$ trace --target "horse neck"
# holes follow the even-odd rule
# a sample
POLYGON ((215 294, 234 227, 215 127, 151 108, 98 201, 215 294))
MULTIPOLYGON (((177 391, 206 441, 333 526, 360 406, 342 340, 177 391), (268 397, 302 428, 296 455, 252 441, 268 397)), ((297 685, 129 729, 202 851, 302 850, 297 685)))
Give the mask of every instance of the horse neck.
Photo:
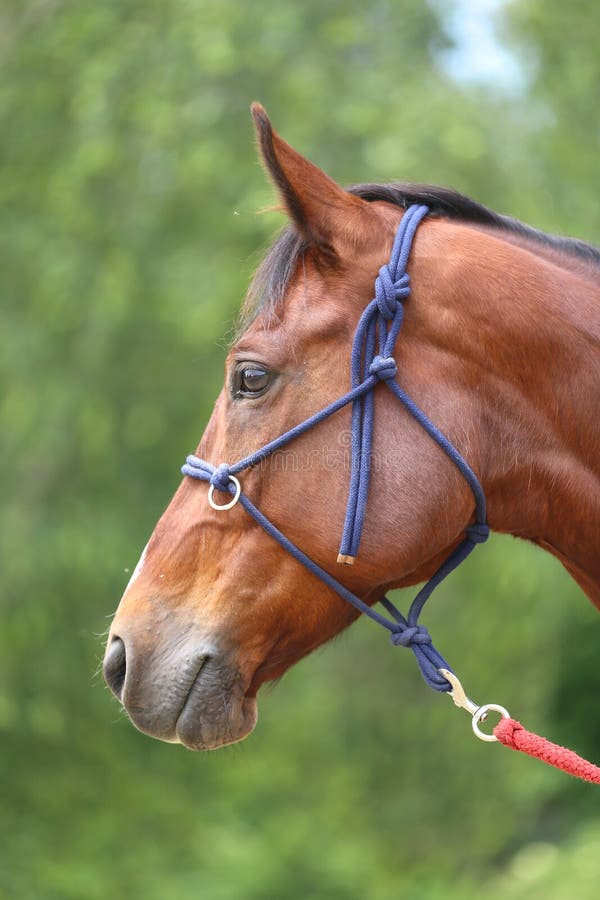
POLYGON ((594 271, 569 258, 553 257, 533 245, 517 246, 496 234, 439 222, 433 241, 445 239, 445 255, 428 261, 442 268, 438 299, 445 318, 455 324, 446 335, 466 367, 462 375, 469 380, 474 401, 473 427, 477 435, 483 484, 488 500, 488 515, 491 528, 530 540, 554 554, 596 604, 600 607, 600 435, 598 427, 600 371, 600 273, 593 282, 594 271))

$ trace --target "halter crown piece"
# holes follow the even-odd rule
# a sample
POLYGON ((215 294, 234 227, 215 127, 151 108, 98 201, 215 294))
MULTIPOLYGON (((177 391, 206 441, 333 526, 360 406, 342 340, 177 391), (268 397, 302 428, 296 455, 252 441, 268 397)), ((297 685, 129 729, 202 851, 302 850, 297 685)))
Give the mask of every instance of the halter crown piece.
POLYGON ((224 463, 216 466, 193 455, 188 456, 182 470, 184 475, 209 482, 209 500, 214 508, 229 509, 238 501, 260 526, 300 563, 359 611, 390 631, 393 645, 409 647, 414 653, 426 683, 436 691, 451 692, 454 687, 439 670, 453 671, 434 646, 427 628, 418 622, 422 608, 432 592, 489 534, 484 493, 477 476, 459 452, 396 382, 397 368, 393 353, 403 320, 403 302, 410 294, 410 280, 407 265, 414 237, 419 224, 429 211, 426 205, 412 205, 404 214, 396 234, 389 263, 381 267, 375 283, 375 295, 362 314, 354 336, 351 357, 351 388, 346 394, 250 455, 231 465, 224 463), (358 553, 363 527, 370 480, 374 411, 374 389, 382 381, 457 467, 470 486, 475 498, 475 523, 466 528, 465 537, 416 596, 406 618, 386 596, 381 601, 391 619, 372 609, 289 540, 252 502, 242 490, 237 475, 244 470, 259 463, 269 455, 347 405, 352 404, 351 437, 351 472, 348 498, 338 562, 352 565, 358 553), (229 501, 220 506, 214 501, 214 490, 232 495, 229 501))
POLYGON ((214 509, 229 510, 239 501, 256 522, 290 554, 347 602, 389 631, 393 645, 408 647, 413 651, 426 683, 436 691, 448 693, 456 705, 470 712, 474 734, 486 741, 497 741, 528 754, 586 781, 600 784, 600 769, 572 752, 524 729, 503 707, 496 704, 478 705, 467 697, 457 676, 433 645, 428 629, 418 621, 423 606, 435 588, 466 559, 476 545, 487 540, 490 530, 486 520, 486 500, 481 484, 470 466, 454 446, 398 384, 394 349, 403 321, 403 302, 410 294, 410 279, 406 268, 416 230, 430 209, 424 205, 412 205, 404 213, 396 234, 389 263, 381 268, 375 283, 375 295, 362 314, 354 336, 351 357, 351 388, 346 394, 250 455, 231 465, 224 463, 216 466, 193 455, 188 456, 182 470, 183 474, 209 483, 208 501, 214 509), (406 618, 386 596, 380 601, 392 618, 387 618, 366 604, 289 540, 252 502, 242 490, 237 474, 259 463, 272 453, 351 403, 351 472, 348 498, 338 563, 352 565, 358 553, 362 533, 370 480, 374 411, 374 390, 380 382, 386 386, 456 466, 471 488, 475 502, 475 522, 466 528, 464 538, 417 594, 406 618), (490 735, 479 728, 491 709, 503 717, 490 735), (218 505, 214 498, 214 491, 231 495, 227 502, 218 505))

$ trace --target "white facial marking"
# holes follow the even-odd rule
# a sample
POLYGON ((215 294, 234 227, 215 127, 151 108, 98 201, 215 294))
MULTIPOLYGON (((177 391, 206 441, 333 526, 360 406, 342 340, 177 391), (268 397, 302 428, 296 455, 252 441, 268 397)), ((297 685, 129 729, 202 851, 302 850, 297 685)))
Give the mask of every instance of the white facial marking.
POLYGON ((138 562, 130 578, 126 588, 126 592, 130 588, 133 583, 137 578, 142 570, 145 560, 148 544, 147 544, 144 549, 138 562))

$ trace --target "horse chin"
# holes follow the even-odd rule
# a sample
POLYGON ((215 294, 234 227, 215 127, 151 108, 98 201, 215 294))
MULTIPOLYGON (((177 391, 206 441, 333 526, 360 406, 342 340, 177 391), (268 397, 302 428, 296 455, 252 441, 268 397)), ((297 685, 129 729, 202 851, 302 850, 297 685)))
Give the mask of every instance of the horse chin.
POLYGON ((258 716, 256 696, 237 698, 222 696, 222 708, 218 714, 212 710, 208 715, 206 710, 194 703, 192 697, 185 705, 177 720, 175 728, 176 740, 188 749, 196 751, 214 750, 240 741, 247 737, 255 728, 258 716))

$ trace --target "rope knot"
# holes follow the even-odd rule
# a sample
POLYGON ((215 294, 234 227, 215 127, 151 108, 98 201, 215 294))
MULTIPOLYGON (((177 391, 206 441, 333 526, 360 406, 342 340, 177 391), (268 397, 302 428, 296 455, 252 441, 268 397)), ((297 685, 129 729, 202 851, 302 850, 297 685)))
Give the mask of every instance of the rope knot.
POLYGON ((474 523, 466 529, 466 534, 469 540, 474 544, 484 543, 488 538, 490 533, 490 529, 487 523, 474 523))
POLYGON ((375 297, 380 314, 387 320, 392 320, 396 314, 399 302, 409 296, 410 292, 410 279, 408 273, 404 272, 398 280, 394 281, 388 264, 381 266, 380 271, 375 283, 375 297))
POLYGON ((397 630, 392 632, 391 637, 391 641, 394 646, 400 646, 409 647, 413 645, 423 645, 425 644, 432 645, 432 640, 429 632, 425 625, 406 626, 400 626, 397 630))
POLYGON ((210 484, 217 490, 227 493, 229 492, 230 478, 230 474, 229 467, 225 462, 216 467, 214 470, 210 478, 210 484))
POLYGON ((385 381, 395 378, 397 371, 397 366, 393 357, 383 357, 377 354, 372 361, 369 367, 369 374, 377 376, 380 380, 385 381))

